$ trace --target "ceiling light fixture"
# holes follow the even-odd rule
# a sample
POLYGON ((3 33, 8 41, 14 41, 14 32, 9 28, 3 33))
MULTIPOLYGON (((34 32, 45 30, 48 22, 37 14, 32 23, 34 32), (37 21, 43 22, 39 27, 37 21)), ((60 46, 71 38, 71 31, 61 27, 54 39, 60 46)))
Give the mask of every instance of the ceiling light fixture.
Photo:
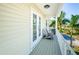
POLYGON ((50 6, 51 5, 44 5, 44 8, 48 9, 50 6))

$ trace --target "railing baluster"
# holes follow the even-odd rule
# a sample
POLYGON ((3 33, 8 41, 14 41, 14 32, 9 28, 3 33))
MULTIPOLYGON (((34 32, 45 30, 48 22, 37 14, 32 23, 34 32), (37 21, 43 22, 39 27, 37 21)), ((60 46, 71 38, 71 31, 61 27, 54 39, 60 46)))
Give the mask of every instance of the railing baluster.
POLYGON ((67 43, 64 38, 58 30, 56 28, 56 35, 58 39, 59 44, 62 55, 76 55, 76 54, 73 50, 67 43))

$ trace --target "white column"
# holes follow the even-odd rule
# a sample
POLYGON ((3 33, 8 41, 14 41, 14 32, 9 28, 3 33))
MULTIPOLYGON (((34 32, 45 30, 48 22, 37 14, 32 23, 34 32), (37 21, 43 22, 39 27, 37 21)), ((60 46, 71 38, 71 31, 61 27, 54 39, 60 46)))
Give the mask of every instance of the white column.
POLYGON ((49 20, 47 18, 47 30, 49 30, 49 20))
POLYGON ((57 17, 55 17, 55 22, 56 20, 55 26, 55 30, 57 36, 57 17))
POLYGON ((55 21, 56 21, 55 25, 55 29, 57 29, 57 17, 55 17, 55 21))

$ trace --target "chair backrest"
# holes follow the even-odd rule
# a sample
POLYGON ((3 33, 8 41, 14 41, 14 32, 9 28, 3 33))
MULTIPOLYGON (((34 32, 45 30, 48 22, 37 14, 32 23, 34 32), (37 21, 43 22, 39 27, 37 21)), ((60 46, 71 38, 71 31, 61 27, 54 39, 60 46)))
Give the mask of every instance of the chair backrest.
POLYGON ((48 35, 48 33, 47 29, 43 29, 42 33, 44 34, 42 35, 48 35))
POLYGON ((52 34, 51 30, 45 29, 43 29, 43 34, 45 35, 49 35, 51 32, 52 34))

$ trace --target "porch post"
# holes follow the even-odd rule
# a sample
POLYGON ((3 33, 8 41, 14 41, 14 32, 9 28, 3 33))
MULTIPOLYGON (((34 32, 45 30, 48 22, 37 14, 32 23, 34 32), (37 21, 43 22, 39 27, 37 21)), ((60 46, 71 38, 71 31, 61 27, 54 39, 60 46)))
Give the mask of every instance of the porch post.
POLYGON ((55 22, 56 20, 55 26, 56 31, 57 29, 57 17, 55 17, 55 22))

